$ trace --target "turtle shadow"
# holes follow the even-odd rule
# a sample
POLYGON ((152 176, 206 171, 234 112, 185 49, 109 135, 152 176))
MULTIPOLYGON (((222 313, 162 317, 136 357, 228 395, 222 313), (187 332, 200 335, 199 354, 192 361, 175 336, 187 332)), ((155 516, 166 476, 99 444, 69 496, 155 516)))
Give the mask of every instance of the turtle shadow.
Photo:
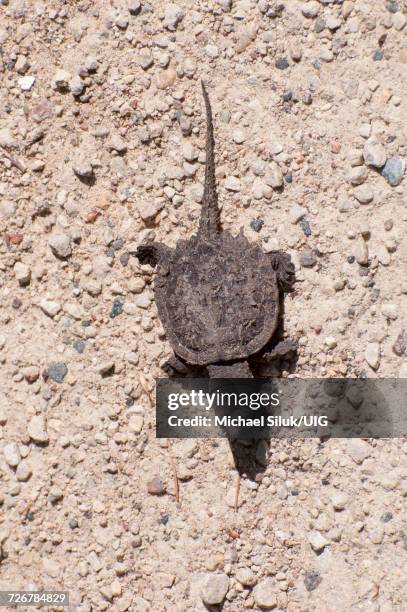
MULTIPOLYGON (((253 378, 268 380, 274 378, 279 379, 283 371, 291 373, 295 370, 298 359, 297 351, 286 357, 268 362, 263 359, 263 354, 271 351, 284 337, 284 319, 285 311, 284 300, 285 296, 282 292, 279 297, 279 316, 276 329, 271 339, 260 352, 247 360, 249 365, 253 378)), ((254 481, 261 481, 261 475, 267 470, 270 445, 270 439, 249 439, 245 440, 233 439, 227 437, 233 457, 235 467, 241 477, 254 481)), ((206 367, 185 364, 185 368, 182 372, 174 370, 170 367, 164 370, 170 379, 183 378, 210 378, 206 367)))

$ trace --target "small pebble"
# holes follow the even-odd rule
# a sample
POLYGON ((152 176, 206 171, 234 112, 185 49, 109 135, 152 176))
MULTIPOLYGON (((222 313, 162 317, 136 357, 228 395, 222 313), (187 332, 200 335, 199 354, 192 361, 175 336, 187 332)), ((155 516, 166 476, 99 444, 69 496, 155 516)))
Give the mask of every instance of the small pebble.
POLYGON ((264 224, 264 222, 262 219, 259 218, 252 220, 250 223, 251 228, 256 232, 260 232, 264 224))
POLYGON ((304 584, 308 592, 312 592, 313 591, 321 584, 322 580, 321 576, 320 576, 319 572, 312 570, 308 571, 306 571, 304 577, 304 584))
POLYGON ((21 262, 16 262, 14 266, 14 273, 17 280, 21 286, 25 286, 26 285, 30 282, 31 276, 31 271, 29 267, 25 264, 21 262))
POLYGON ((256 604, 260 609, 265 610, 269 610, 273 609, 277 607, 277 598, 276 594, 277 588, 272 578, 265 578, 258 583, 253 590, 253 594, 254 600, 256 604))
POLYGON ((66 259, 72 254, 71 243, 70 237, 65 234, 55 234, 49 238, 48 243, 54 255, 62 259, 66 259))
POLYGON ((364 146, 363 155, 366 165, 375 167, 380 168, 384 166, 386 162, 387 157, 386 152, 382 144, 376 141, 372 141, 368 140, 364 146))
POLYGON ((280 70, 284 70, 288 68, 289 68, 289 63, 286 58, 283 57, 276 60, 275 65, 276 68, 280 70))
POLYGON ((354 189, 353 193, 355 198, 362 204, 367 204, 371 202, 373 200, 374 196, 372 188, 369 186, 364 184, 359 186, 354 189))
POLYGON ((47 368, 47 372, 50 379, 57 383, 62 383, 68 371, 66 364, 62 362, 51 362, 47 368))
POLYGON ((229 588, 229 577, 225 574, 216 574, 208 573, 204 579, 201 589, 201 597, 204 603, 209 606, 218 605, 222 604, 225 598, 229 588))
POLYGON ((405 170, 405 164, 404 160, 397 158, 387 159, 385 164, 381 171, 382 176, 384 177, 391 186, 398 186, 401 182, 403 178, 405 170))
POLYGON ((225 180, 224 185, 227 190, 235 192, 239 192, 241 189, 241 184, 240 179, 234 176, 230 175, 225 180))
POLYGON ((94 174, 93 172, 93 168, 89 160, 81 158, 73 162, 72 167, 74 173, 80 178, 89 179, 93 178, 94 174))
POLYGON ((19 84, 22 91, 30 91, 33 86, 35 82, 35 77, 31 76, 24 76, 19 79, 19 84))
POLYGON ((407 332, 406 330, 402 330, 398 336, 392 348, 393 352, 399 357, 403 356, 407 356, 407 332))
POLYGON ((28 424, 27 429, 29 437, 35 442, 40 443, 48 443, 49 439, 45 424, 45 418, 41 415, 37 415, 32 417, 28 424))
POLYGON ((311 545, 312 549, 316 552, 320 552, 321 551, 329 544, 329 540, 326 539, 321 533, 317 532, 314 532, 309 535, 308 540, 311 545))
POLYGON ((147 490, 149 494, 154 495, 163 495, 166 491, 166 489, 163 482, 162 481, 159 477, 156 477, 147 483, 147 490))
POLYGON ((317 258, 313 250, 309 249, 307 249, 300 252, 300 262, 302 267, 313 267, 317 262, 317 258))
POLYGON ((338 492, 333 495, 332 494, 331 500, 334 510, 339 511, 343 511, 347 504, 348 504, 349 498, 347 494, 342 492, 338 492))
POLYGON ((379 366, 380 362, 380 347, 379 343, 375 342, 371 342, 367 344, 365 351, 365 359, 366 361, 372 369, 377 370, 379 366))
POLYGON ((113 302, 113 304, 111 310, 109 317, 113 319, 123 313, 123 303, 120 299, 116 298, 113 302))
POLYGON ((21 457, 18 445, 14 442, 5 445, 3 451, 4 457, 7 463, 11 467, 17 467, 21 460, 21 457))

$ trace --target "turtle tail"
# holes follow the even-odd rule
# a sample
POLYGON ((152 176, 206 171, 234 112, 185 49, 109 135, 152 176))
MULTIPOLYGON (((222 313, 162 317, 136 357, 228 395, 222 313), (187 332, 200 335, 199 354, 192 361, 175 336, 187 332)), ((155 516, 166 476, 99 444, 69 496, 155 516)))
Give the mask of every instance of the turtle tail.
POLYGON ((201 213, 198 230, 198 234, 207 236, 220 231, 220 217, 216 187, 215 169, 214 142, 212 112, 209 98, 203 82, 201 82, 206 111, 207 130, 206 143, 206 160, 204 189, 201 213))

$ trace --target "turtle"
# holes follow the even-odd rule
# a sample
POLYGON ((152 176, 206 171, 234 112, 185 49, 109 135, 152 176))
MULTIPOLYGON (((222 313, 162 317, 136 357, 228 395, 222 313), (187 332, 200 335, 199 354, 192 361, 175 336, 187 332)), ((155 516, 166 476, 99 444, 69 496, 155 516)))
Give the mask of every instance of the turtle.
POLYGON ((141 264, 149 264, 156 269, 154 284, 154 295, 159 317, 174 353, 166 366, 174 372, 183 374, 192 366, 205 368, 210 378, 253 378, 248 360, 262 352, 267 360, 284 356, 296 350, 296 343, 289 339, 278 342, 271 351, 263 352, 269 347, 278 326, 283 294, 291 290, 295 281, 294 268, 290 255, 278 250, 266 254, 259 244, 250 242, 243 234, 243 227, 237 236, 222 230, 215 174, 215 148, 212 110, 205 84, 201 81, 207 123, 205 177, 198 231, 187 240, 181 238, 173 248, 158 242, 141 243, 135 254, 141 264))

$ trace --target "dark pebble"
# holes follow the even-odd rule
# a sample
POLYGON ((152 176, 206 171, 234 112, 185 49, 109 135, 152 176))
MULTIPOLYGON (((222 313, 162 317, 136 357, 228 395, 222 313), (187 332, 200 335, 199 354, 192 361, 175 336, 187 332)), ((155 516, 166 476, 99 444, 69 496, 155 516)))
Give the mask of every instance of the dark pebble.
POLYGON ((390 512, 385 512, 381 517, 381 521, 385 523, 389 522, 393 518, 393 514, 390 512))
POLYGON ((82 327, 89 327, 92 323, 92 321, 90 320, 82 320, 81 323, 82 327))
POLYGON ((48 377, 55 382, 62 383, 68 371, 66 364, 62 362, 52 362, 47 369, 48 377))
POLYGON ((18 298, 14 298, 12 302, 12 307, 15 309, 19 309, 22 305, 22 301, 18 298))
POLYGON ((283 93, 282 97, 285 102, 288 102, 292 100, 293 95, 291 91, 289 90, 283 93))
POLYGON ((168 523, 169 519, 169 515, 166 513, 164 513, 161 517, 160 522, 164 525, 166 525, 168 523))
POLYGON ((78 353, 82 354, 84 351, 86 345, 84 341, 79 339, 78 339, 73 342, 73 347, 78 353))
POLYGON ((348 316, 349 318, 353 318, 355 315, 355 309, 353 308, 349 308, 348 311, 348 316))
POLYGON ((394 1, 391 1, 386 4, 386 9, 391 13, 396 13, 399 11, 399 7, 398 3, 394 1))
POLYGON ((75 529, 78 528, 79 524, 77 519, 75 518, 73 518, 69 520, 69 526, 71 529, 75 529))
POLYGON ((311 105, 312 103, 312 95, 309 93, 305 93, 303 96, 303 103, 306 105, 311 105))
POLYGON ((353 264, 355 261, 355 256, 351 255, 347 257, 347 260, 349 264, 353 264))
POLYGON ((123 303, 120 299, 116 298, 113 302, 112 308, 110 314, 110 318, 114 318, 123 313, 123 303))
POLYGON ((326 24, 325 20, 321 17, 320 17, 316 19, 314 26, 314 30, 316 33, 320 33, 321 32, 325 29, 326 25, 326 24))
POLYGON ((293 180, 293 177, 292 172, 288 172, 284 177, 285 182, 291 184, 293 180))
POLYGON ((256 232, 260 232, 264 224, 264 222, 262 219, 258 218, 253 220, 252 220, 250 224, 251 228, 256 232))
POLYGON ((116 239, 112 242, 111 247, 116 251, 120 250, 123 246, 123 241, 121 238, 117 238, 119 239, 116 239))
POLYGON ((115 256, 115 252, 113 248, 111 247, 109 247, 106 251, 106 256, 110 258, 113 258, 115 256))
POLYGON ((300 492, 297 488, 293 489, 292 488, 291 495, 294 496, 298 496, 300 492))
POLYGON ((276 60, 275 65, 276 68, 280 70, 284 70, 288 68, 289 67, 289 63, 286 58, 283 57, 276 60))
POLYGON ((134 405, 135 401, 133 397, 127 397, 126 400, 126 407, 130 407, 134 405))
POLYGON ((311 235, 312 233, 310 225, 307 219, 303 218, 299 221, 299 226, 300 226, 304 233, 307 237, 311 235))
POLYGON ((31 522, 34 520, 34 513, 32 511, 28 511, 26 514, 26 519, 31 522))
POLYGON ((30 536, 26 536, 24 540, 24 543, 27 547, 32 541, 32 540, 30 536))
POLYGON ((119 259, 123 267, 126 267, 128 264, 130 256, 128 252, 127 251, 123 253, 122 253, 119 259))
POLYGON ((373 60, 376 61, 380 61, 383 59, 384 55, 383 51, 379 49, 376 49, 373 55, 373 60))
POLYGON ((304 578, 304 583, 306 588, 308 592, 310 592, 314 590, 320 585, 322 581, 322 577, 320 575, 317 571, 312 570, 306 572, 304 578))
POLYGON ((404 355, 407 356, 407 334, 406 330, 402 330, 398 336, 392 348, 393 352, 398 356, 400 357, 404 355))

